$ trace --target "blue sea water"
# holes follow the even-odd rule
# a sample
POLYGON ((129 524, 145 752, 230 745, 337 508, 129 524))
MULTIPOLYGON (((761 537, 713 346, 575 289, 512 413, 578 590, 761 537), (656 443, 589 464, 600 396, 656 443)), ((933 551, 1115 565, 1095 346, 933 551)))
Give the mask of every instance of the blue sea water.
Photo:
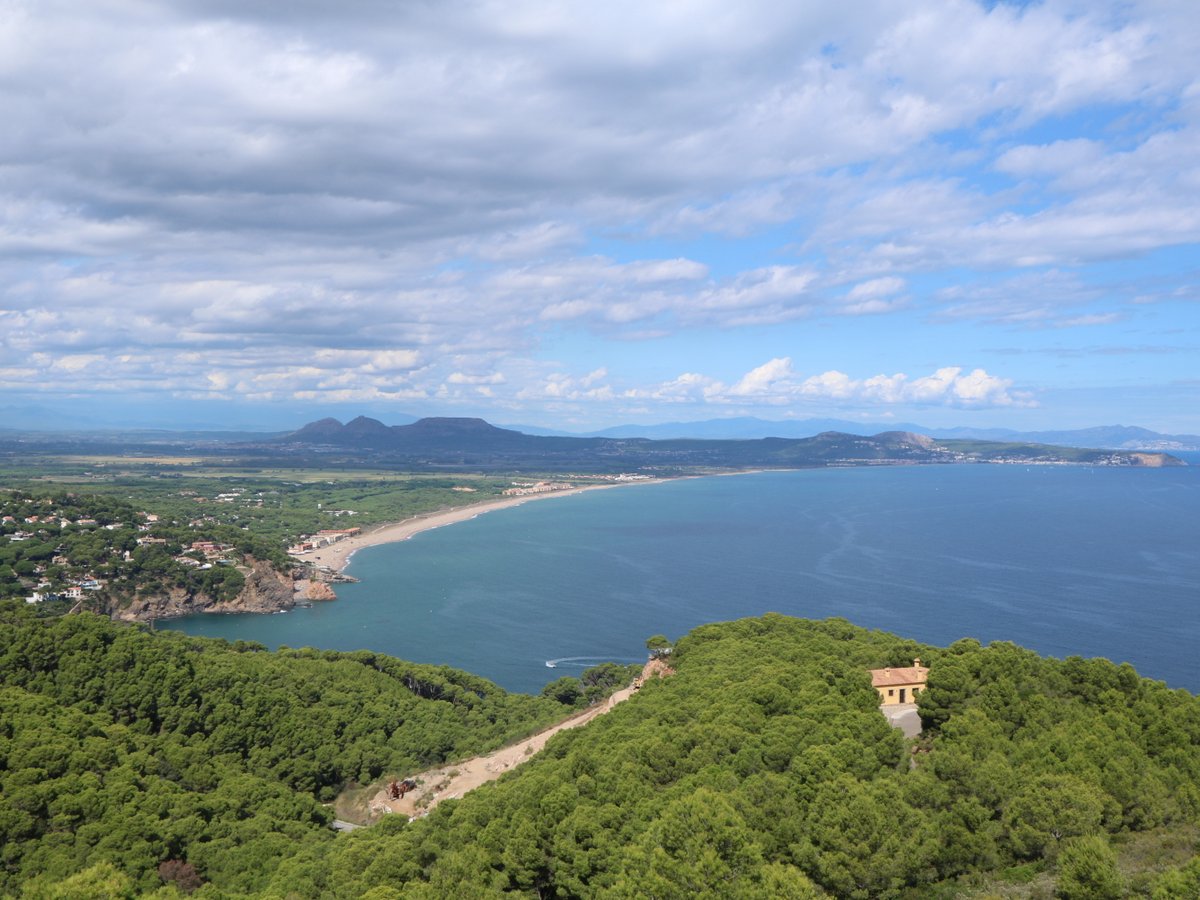
POLYGON ((822 469, 694 479, 584 493, 496 512, 356 554, 348 571, 362 582, 338 587, 338 601, 271 616, 195 617, 162 624, 195 634, 342 650, 367 648, 409 659, 464 668, 513 690, 537 692, 546 682, 604 660, 635 661, 644 658, 644 638, 659 632, 675 637, 702 623, 774 612, 816 618, 834 616, 942 646, 964 636, 1014 642, 1052 656, 1083 655, 1131 662, 1141 674, 1200 693, 1200 467, 1150 470, 1109 468, 968 466, 822 469))

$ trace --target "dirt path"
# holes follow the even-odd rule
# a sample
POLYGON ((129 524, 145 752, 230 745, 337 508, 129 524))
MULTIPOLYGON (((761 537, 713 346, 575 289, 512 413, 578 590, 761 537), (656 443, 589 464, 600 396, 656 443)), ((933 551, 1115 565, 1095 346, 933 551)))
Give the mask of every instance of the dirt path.
POLYGON ((642 682, 652 676, 663 677, 674 672, 660 660, 651 660, 646 664, 641 675, 631 686, 616 692, 605 701, 587 709, 529 738, 485 756, 480 756, 420 773, 412 777, 419 785, 399 800, 389 799, 385 788, 372 797, 368 807, 372 817, 388 813, 403 813, 411 818, 425 814, 443 800, 461 797, 470 790, 495 779, 528 759, 541 750, 552 736, 563 730, 579 727, 614 708, 634 694, 642 682))

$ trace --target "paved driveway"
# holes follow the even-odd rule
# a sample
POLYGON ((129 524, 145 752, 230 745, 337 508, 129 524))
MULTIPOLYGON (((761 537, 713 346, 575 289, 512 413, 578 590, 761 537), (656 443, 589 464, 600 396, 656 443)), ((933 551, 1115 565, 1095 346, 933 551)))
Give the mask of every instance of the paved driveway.
POLYGON ((921 733, 921 721, 917 712, 917 705, 913 703, 880 706, 881 711, 892 726, 900 729, 905 736, 909 738, 915 737, 921 733))

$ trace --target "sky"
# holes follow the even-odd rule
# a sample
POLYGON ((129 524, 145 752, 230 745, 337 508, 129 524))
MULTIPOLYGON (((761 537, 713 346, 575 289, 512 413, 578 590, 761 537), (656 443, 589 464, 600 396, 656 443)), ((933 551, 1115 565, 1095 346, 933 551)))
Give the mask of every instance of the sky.
POLYGON ((776 420, 815 417, 1035 430, 1123 423, 1171 433, 1200 433, 1200 18, 1189 0, 999 2, 862 0, 853 4, 737 2, 594 3, 262 0, 0 0, 0 423, 290 428, 319 417, 462 415, 569 430, 750 415, 776 420))

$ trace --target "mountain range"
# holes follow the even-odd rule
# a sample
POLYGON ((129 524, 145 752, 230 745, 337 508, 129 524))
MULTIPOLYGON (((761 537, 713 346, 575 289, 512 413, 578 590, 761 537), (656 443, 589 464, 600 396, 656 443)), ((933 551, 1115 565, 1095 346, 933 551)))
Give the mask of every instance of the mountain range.
MULTIPOLYGON (((771 420, 747 416, 645 425, 627 424, 583 432, 525 424, 500 424, 500 428, 538 437, 748 440, 767 438, 804 438, 831 431, 865 436, 890 431, 900 431, 946 439, 1005 441, 1103 449, 1168 451, 1200 451, 1200 435, 1162 433, 1136 426, 1110 425, 1085 428, 1026 431, 1005 428, 957 427, 930 427, 914 422, 876 421, 867 422, 834 418, 771 420)), ((267 439, 267 433, 287 434, 286 416, 277 412, 265 418, 232 413, 227 405, 203 409, 203 417, 183 422, 164 408, 141 405, 116 417, 80 404, 63 408, 28 404, 0 405, 0 433, 32 434, 48 439, 70 435, 87 440, 108 437, 118 444, 122 439, 148 443, 171 443, 186 439, 201 442, 267 439)), ((417 422, 419 417, 399 412, 388 412, 389 420, 405 425, 417 422)), ((367 431, 388 427, 372 419, 367 431)), ((330 424, 338 419, 319 420, 330 424)), ((328 410, 316 409, 317 416, 328 410)))
POLYGON ((391 426, 361 415, 345 424, 329 417, 310 423, 297 431, 258 443, 259 449, 296 455, 330 455, 419 468, 483 468, 512 470, 679 473, 686 470, 732 468, 773 468, 910 463, 1007 462, 1076 462, 1123 465, 1161 465, 1178 463, 1163 454, 1051 447, 1039 444, 934 438, 913 432, 889 430, 870 436, 831 431, 800 438, 772 437, 738 440, 705 438, 655 439, 636 437, 533 435, 494 426, 479 418, 425 418, 411 424, 391 426))
POLYGON ((1161 433, 1135 426, 1114 425, 1068 430, 1020 431, 1012 429, 965 427, 932 428, 915 423, 867 422, 827 418, 815 418, 775 421, 752 417, 733 417, 687 422, 676 422, 653 425, 622 425, 591 432, 572 434, 568 432, 521 425, 503 426, 532 435, 623 438, 744 440, 770 437, 803 438, 829 431, 866 435, 889 431, 900 431, 948 439, 1034 443, 1058 446, 1132 450, 1200 450, 1200 435, 1161 433))

